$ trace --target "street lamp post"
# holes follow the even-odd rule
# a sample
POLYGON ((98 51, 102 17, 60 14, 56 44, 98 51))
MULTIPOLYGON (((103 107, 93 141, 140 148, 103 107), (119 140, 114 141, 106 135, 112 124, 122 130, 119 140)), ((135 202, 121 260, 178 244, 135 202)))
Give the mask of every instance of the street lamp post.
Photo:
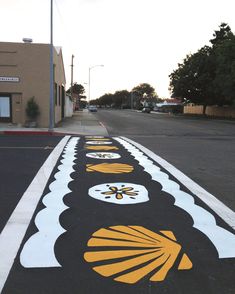
POLYGON ((102 67, 105 65, 96 65, 89 67, 89 72, 88 87, 88 106, 90 102, 90 90, 91 86, 90 88, 91 82, 90 75, 91 69, 95 68, 96 67, 102 67))
POLYGON ((53 0, 51 0, 50 27, 50 86, 49 111, 49 131, 53 131, 54 127, 54 72, 53 53, 53 0))
POLYGON ((73 103, 73 110, 75 110, 75 102, 73 98, 73 69, 74 65, 73 63, 74 55, 72 55, 71 62, 71 85, 70 89, 71 99, 73 103))

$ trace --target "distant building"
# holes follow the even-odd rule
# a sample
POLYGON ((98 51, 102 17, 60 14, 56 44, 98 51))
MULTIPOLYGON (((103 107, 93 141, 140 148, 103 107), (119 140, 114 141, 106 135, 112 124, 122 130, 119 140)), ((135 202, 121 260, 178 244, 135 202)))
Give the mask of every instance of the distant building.
POLYGON ((181 113, 183 112, 183 105, 181 101, 179 99, 175 98, 165 98, 167 99, 163 99, 162 102, 158 103, 157 102, 154 108, 154 111, 164 112, 181 113))
MULTIPOLYGON (((25 111, 27 102, 31 97, 35 97, 35 101, 39 106, 40 114, 37 121, 39 127, 49 127, 49 113, 50 91, 50 44, 38 44, 29 42, 21 43, 0 42, 0 122, 2 121, 24 125, 27 120, 26 112, 25 111)), ((55 124, 62 120, 65 114, 65 83, 66 83, 62 52, 60 48, 54 48, 54 118, 55 124)))

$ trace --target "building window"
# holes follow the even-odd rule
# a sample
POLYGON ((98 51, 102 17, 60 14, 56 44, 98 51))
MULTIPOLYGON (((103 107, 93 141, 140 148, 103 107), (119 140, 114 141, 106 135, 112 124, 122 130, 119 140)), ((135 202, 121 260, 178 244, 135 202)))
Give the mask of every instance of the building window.
POLYGON ((11 96, 9 95, 0 95, 0 121, 3 122, 10 122, 11 120, 11 96))

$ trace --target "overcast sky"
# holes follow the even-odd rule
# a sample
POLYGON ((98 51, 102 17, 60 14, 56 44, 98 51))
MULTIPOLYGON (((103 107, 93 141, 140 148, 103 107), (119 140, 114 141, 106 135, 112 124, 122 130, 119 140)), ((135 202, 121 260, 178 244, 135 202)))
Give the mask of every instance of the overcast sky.
MULTIPOLYGON (((118 90, 130 90, 135 86, 141 83, 148 83, 152 85, 160 97, 168 97, 169 75, 189 52, 193 53, 203 46, 209 43, 209 39, 213 38, 213 33, 223 21, 228 23, 234 33, 235 30, 235 0, 229 0, 146 0, 54 0, 54 45, 62 47, 68 88, 70 83, 71 55, 74 54, 74 82, 82 84, 87 90, 89 67, 101 64, 105 67, 96 67, 91 70, 91 98, 96 98, 108 92, 112 93, 118 90)), ((32 38, 35 43, 50 43, 50 0, 0 0, 1 13, 0 22, 1 30, 0 41, 21 42, 23 37, 32 38)))

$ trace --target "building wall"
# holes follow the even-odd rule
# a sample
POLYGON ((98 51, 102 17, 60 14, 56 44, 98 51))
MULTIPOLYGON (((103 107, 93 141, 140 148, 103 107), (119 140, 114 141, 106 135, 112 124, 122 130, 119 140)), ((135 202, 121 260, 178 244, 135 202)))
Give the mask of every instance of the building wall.
POLYGON ((64 66, 63 61, 62 52, 59 48, 58 51, 54 49, 54 55, 53 53, 54 63, 54 78, 57 89, 54 94, 55 95, 57 95, 57 97, 55 97, 55 123, 58 123, 62 118, 62 107, 66 108, 65 107, 65 100, 63 106, 62 95, 62 91, 65 91, 65 82, 66 84, 65 77, 64 66))
POLYGON ((66 94, 65 101, 65 117, 72 117, 73 113, 73 107, 74 105, 72 101, 71 101, 69 96, 67 95, 66 94))
MULTIPOLYGON (((40 114, 37 120, 39 127, 49 127, 50 75, 49 64, 50 52, 50 48, 49 44, 19 43, 14 43, 0 42, 0 77, 18 77, 20 82, 0 82, 0 94, 8 93, 11 94, 12 106, 12 122, 19 124, 24 125, 27 119, 25 111, 28 99, 29 100, 33 95, 40 108, 40 114)), ((57 52, 54 48, 55 80, 58 86, 59 85, 61 90, 61 85, 65 86, 65 78, 62 54, 62 51, 57 52)), ((60 122, 62 113, 61 109, 62 103, 55 105, 55 123, 60 122)))

